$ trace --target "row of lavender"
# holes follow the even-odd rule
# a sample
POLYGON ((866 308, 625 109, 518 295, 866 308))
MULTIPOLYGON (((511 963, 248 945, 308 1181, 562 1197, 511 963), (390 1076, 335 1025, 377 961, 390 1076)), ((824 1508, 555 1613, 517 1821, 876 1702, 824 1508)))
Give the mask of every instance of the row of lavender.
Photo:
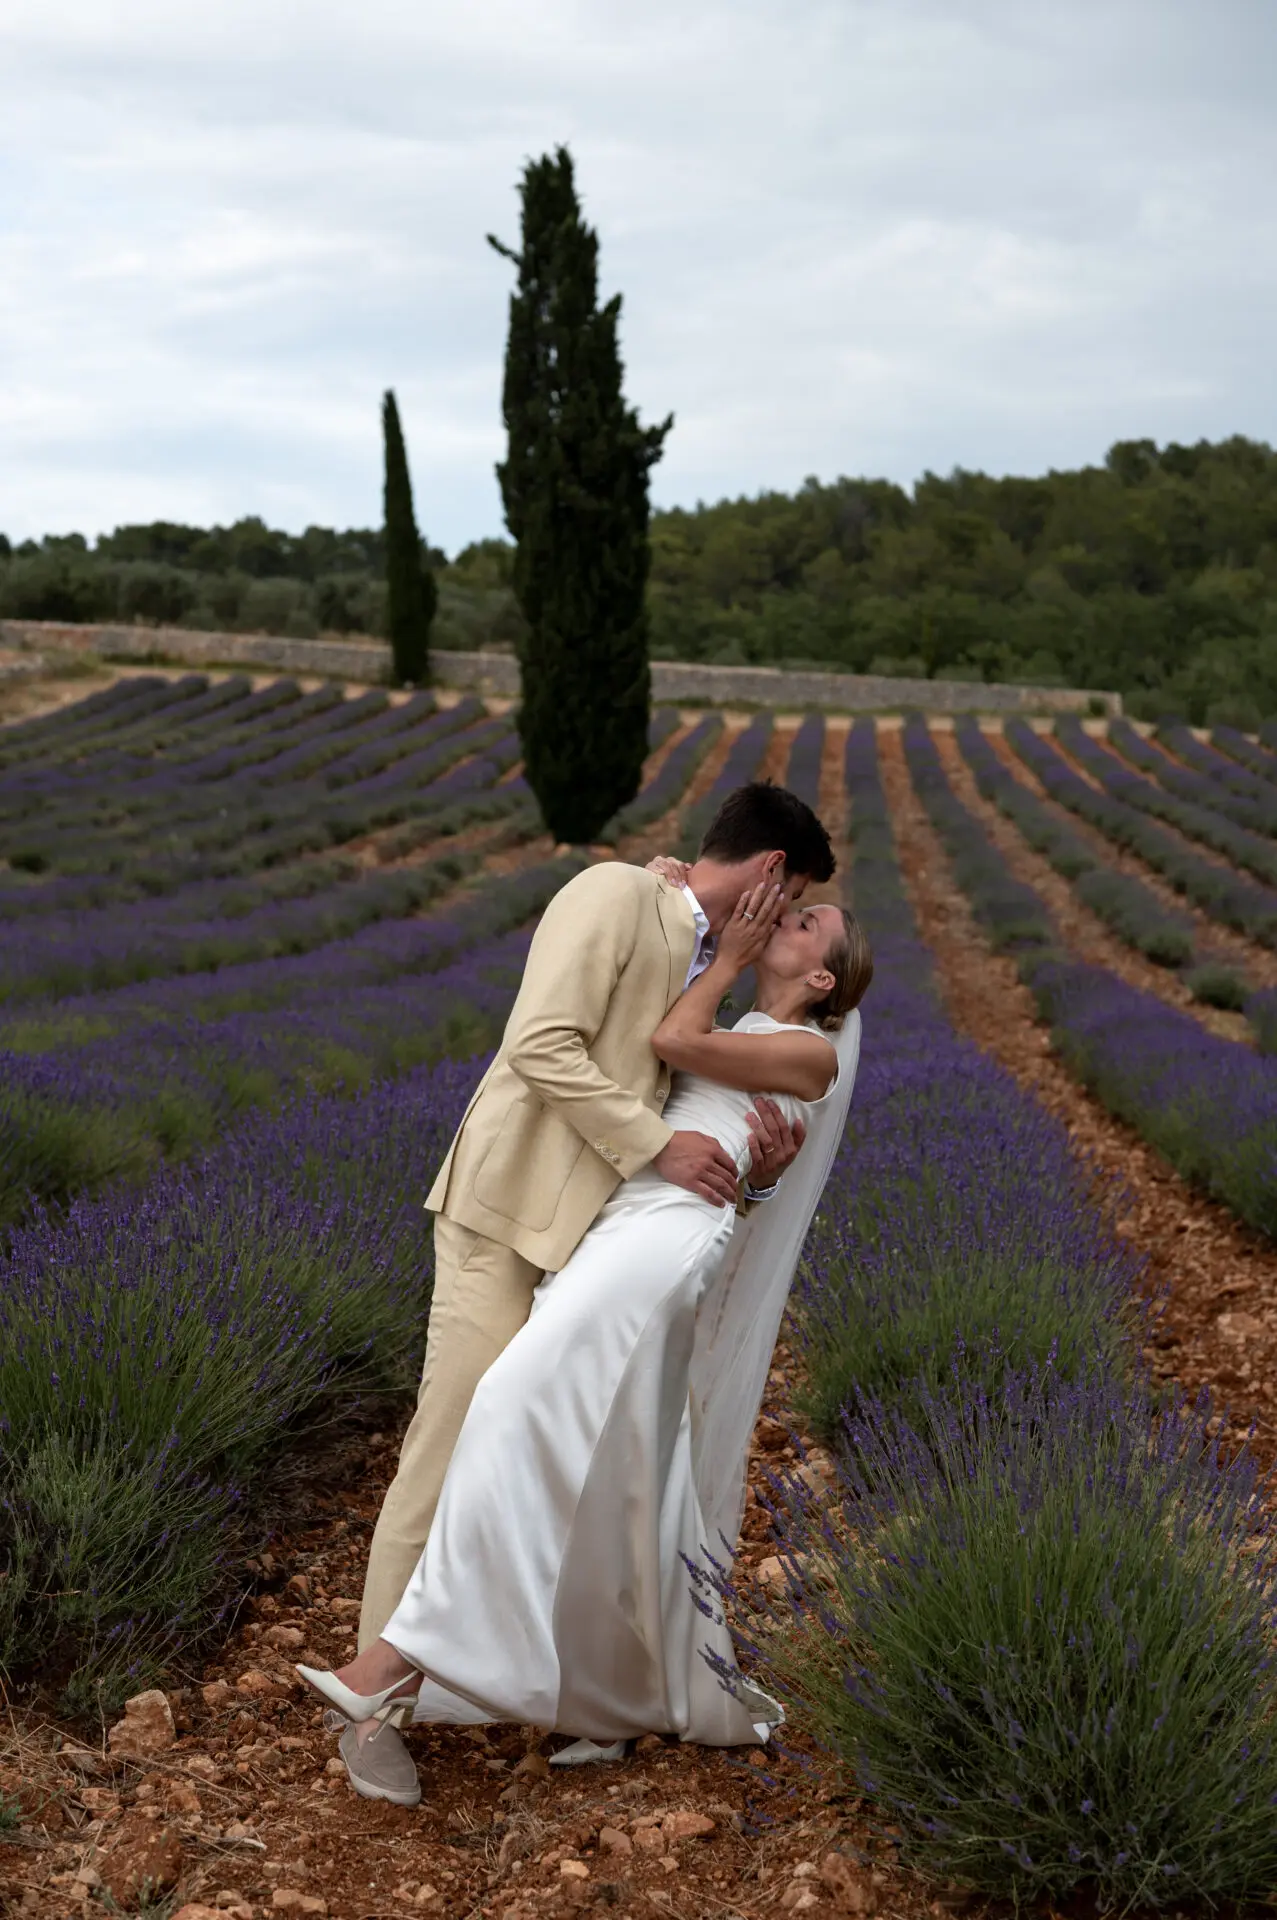
MULTIPOLYGON (((1183 765, 1124 721, 1111 722, 1106 733, 1110 751, 1087 734, 1081 722, 1074 718, 1057 724, 1056 731, 1072 752, 1076 744, 1103 765, 1106 785, 1124 801, 1164 821, 1268 885, 1277 884, 1277 849, 1270 836, 1270 825, 1277 822, 1277 807, 1270 812, 1235 798, 1221 779, 1183 765)), ((1221 755, 1215 763, 1220 768, 1227 766, 1221 755)))
POLYGON ((273 1109, 304 1086, 321 1095, 354 1091, 444 1054, 464 1054, 492 1044, 521 966, 528 923, 579 863, 564 859, 488 880, 470 901, 439 917, 378 926, 309 954, 65 1002, 53 1021, 0 1030, 0 1131, 0 1225, 20 1219, 34 1198, 55 1204, 109 1181, 144 1179, 163 1157, 182 1158, 215 1139, 251 1107, 273 1109))
MULTIPOLYGON (((154 726, 130 751, 93 754, 69 764, 42 759, 30 768, 0 769, 0 850, 13 874, 0 891, 0 913, 78 908, 96 903, 164 894, 221 876, 244 877, 400 822, 436 812, 490 786, 518 755, 509 721, 489 718, 476 699, 436 713, 429 694, 396 708, 379 693, 354 701, 330 700, 319 715, 291 733, 271 732, 274 744, 320 729, 323 737, 283 753, 266 768, 228 765, 216 754, 215 777, 203 777, 208 762, 186 760, 168 750, 154 726), (55 887, 23 885, 22 872, 62 875, 55 887), (321 750, 328 762, 320 779, 313 759, 321 750), (373 701, 371 718, 360 710, 373 701)), ((526 787, 504 794, 509 808, 528 804, 526 787)), ((279 710, 272 708, 261 725, 278 726, 279 710)), ((196 738, 211 722, 193 728, 196 738)))
POLYGON ((1190 917, 1166 906, 1146 882, 1103 859, 1067 822, 1015 777, 975 718, 970 717, 957 721, 954 734, 981 793, 1011 820, 1029 845, 1045 857, 1086 905, 1118 938, 1156 964, 1181 971, 1195 998, 1209 1004, 1241 1011, 1251 991, 1247 974, 1202 944, 1190 917))
MULTIPOLYGON (((1277 892, 1199 853, 1177 833, 1166 831, 1139 802, 1140 790, 1149 784, 1133 777, 1083 729, 1063 721, 1057 727, 1061 745, 1089 778, 1081 775, 1053 742, 1036 733, 1025 721, 1013 720, 1004 729, 1008 743, 1053 800, 1078 815, 1120 848, 1136 854, 1211 919, 1269 947, 1277 945, 1277 892)), ((1245 988, 1243 1004, 1264 1051, 1277 1051, 1277 997, 1270 991, 1245 988)), ((1223 1004, 1237 1004, 1224 979, 1219 997, 1223 1004)))
MULTIPOLYGON (((1072 1156, 1063 1128, 948 1025, 905 900, 877 770, 872 723, 857 723, 848 745, 856 907, 872 934, 878 963, 852 1120, 806 1254, 797 1328, 807 1369, 807 1413, 837 1456, 833 1493, 811 1493, 811 1474, 777 1487, 789 1591, 755 1620, 754 1647, 766 1683, 849 1764, 858 1790, 874 1795, 911 1859, 942 1878, 1014 1898, 1085 1896, 1096 1908, 1213 1903, 1266 1890, 1276 1869, 1272 1558, 1255 1518, 1252 1470, 1218 1457, 1205 1407, 1155 1409, 1135 1360, 1145 1311, 1132 1304, 1139 1269, 1098 1211, 1088 1170, 1072 1156)), ((927 735, 913 729, 910 756, 926 784, 927 735)), ((1007 911, 1030 923, 1007 891, 1007 911)))
MULTIPOLYGON (((420 907, 477 865, 477 854, 446 853, 398 872, 372 873, 341 887, 326 886, 314 863, 241 882, 209 882, 162 896, 151 914, 118 905, 87 914, 52 913, 21 919, 7 942, 0 986, 11 1004, 0 1033, 5 1068, 0 1096, 0 1222, 18 1219, 32 1196, 54 1203, 109 1179, 143 1177, 160 1156, 190 1154, 251 1105, 273 1105, 302 1082, 321 1091, 356 1088, 444 1051, 471 1050, 492 1040, 492 973, 499 1002, 522 950, 514 930, 535 915, 572 866, 558 862, 487 883, 471 903, 441 920, 415 918, 420 907), (466 952, 478 942, 491 952, 487 965, 467 962, 466 952)), ((670 757, 640 800, 657 791, 659 812, 668 809, 670 757)), ((652 737, 657 744, 678 728, 677 714, 654 715, 652 737)), ((683 755, 675 777, 689 778, 693 760, 683 755)))
MULTIPOLYGON (((371 872, 354 859, 308 859, 220 880, 190 879, 172 889, 148 887, 140 905, 133 897, 140 882, 136 864, 123 890, 112 872, 0 887, 0 916, 13 924, 0 961, 0 1003, 41 999, 179 972, 202 972, 280 953, 296 953, 344 936, 365 924, 417 911, 437 890, 434 876, 411 870, 371 872)), ((476 821, 504 821, 504 837, 523 838, 536 829, 537 815, 523 780, 493 785, 518 756, 518 741, 504 720, 487 720, 478 701, 432 716, 414 730, 427 744, 379 773, 356 782, 358 825, 361 830, 412 814, 411 824, 382 839, 380 852, 390 860, 400 860, 427 839, 441 839, 476 821)), ((683 754, 672 759, 634 805, 668 809, 671 780, 689 778, 694 761, 683 754)), ((303 832, 318 845, 349 836, 346 826, 336 835, 332 815, 301 790, 293 797, 307 819, 303 832)), ((68 803, 69 819, 80 822, 79 859, 87 864, 114 857, 96 847, 73 803, 68 803)), ((190 857, 216 871, 215 851, 197 836, 190 857)), ((678 716, 664 711, 654 718, 653 738, 667 735, 678 716)), ((158 837, 155 825, 145 818, 135 829, 150 844, 158 837)), ((230 830, 220 817, 213 836, 219 840, 230 830)), ((149 779, 137 775, 133 787, 146 788, 149 779)))
MULTIPOLYGON (((1271 838, 1277 836, 1277 753, 1271 751, 1273 729, 1265 729, 1269 745, 1257 743, 1235 729, 1223 725, 1213 729, 1209 743, 1201 740, 1193 729, 1181 722, 1166 720, 1154 728, 1154 738, 1166 751, 1161 752, 1126 722, 1115 723, 1108 734, 1113 745, 1132 764, 1153 776, 1168 793, 1221 815, 1253 833, 1271 838)), ((1224 849, 1232 856, 1238 842, 1224 849)), ((1257 855, 1268 866, 1264 848, 1257 855)))
POLYGON ((1244 865, 1253 857, 1260 877, 1271 880, 1277 875, 1277 849, 1270 843, 1277 830, 1277 792, 1269 783, 1234 766, 1226 756, 1198 742, 1188 726, 1166 725, 1158 730, 1158 743, 1145 737, 1126 720, 1111 723, 1108 736, 1118 753, 1190 807, 1202 807, 1232 823, 1239 831, 1230 846, 1245 852, 1244 865))
POLYGON ((1072 959, 1040 895, 1014 878, 982 826, 953 792, 924 719, 915 715, 904 726, 905 751, 915 787, 949 854, 956 878, 996 947, 1013 953, 1065 1060, 1107 1107, 1160 1149, 1187 1178, 1206 1189, 1258 1230, 1277 1237, 1277 1061, 1208 1032, 1188 1014, 1096 967, 1072 959))
POLYGON ((706 827, 728 793, 740 785, 756 778, 771 741, 774 721, 770 711, 757 715, 732 743, 721 769, 705 793, 684 807, 680 821, 680 845, 678 850, 686 860, 694 858, 706 827))

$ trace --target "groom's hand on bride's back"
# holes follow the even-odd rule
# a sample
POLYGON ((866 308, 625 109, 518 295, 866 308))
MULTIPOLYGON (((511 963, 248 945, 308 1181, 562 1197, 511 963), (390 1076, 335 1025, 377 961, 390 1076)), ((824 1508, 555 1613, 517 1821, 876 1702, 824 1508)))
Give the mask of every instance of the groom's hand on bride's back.
POLYGON ((720 1206, 735 1205, 738 1177, 735 1163, 713 1137, 696 1131, 677 1131, 651 1163, 661 1177, 720 1206))

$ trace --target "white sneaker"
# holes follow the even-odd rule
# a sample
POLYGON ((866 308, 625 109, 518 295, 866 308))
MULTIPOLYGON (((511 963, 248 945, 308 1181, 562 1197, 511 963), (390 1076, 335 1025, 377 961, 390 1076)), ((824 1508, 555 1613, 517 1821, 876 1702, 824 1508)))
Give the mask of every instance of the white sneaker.
POLYGON ((588 1738, 582 1738, 548 1757, 548 1764, 552 1767, 565 1767, 604 1762, 614 1762, 626 1758, 631 1743, 625 1739, 606 1745, 601 1745, 588 1738))

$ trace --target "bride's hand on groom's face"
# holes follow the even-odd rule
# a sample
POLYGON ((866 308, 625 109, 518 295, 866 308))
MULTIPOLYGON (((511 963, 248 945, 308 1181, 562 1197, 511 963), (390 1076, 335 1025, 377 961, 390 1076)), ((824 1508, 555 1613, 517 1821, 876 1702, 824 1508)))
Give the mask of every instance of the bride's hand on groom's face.
POLYGON ((777 1103, 766 1096, 759 1096, 747 1117, 750 1130, 751 1167, 747 1177, 748 1185, 759 1191, 771 1187, 795 1160, 805 1139, 805 1128, 800 1118, 791 1129, 777 1103))
POLYGON ((732 916, 718 938, 716 959, 740 971, 756 963, 763 952, 785 906, 784 889, 779 883, 763 882, 753 889, 741 895, 732 916))

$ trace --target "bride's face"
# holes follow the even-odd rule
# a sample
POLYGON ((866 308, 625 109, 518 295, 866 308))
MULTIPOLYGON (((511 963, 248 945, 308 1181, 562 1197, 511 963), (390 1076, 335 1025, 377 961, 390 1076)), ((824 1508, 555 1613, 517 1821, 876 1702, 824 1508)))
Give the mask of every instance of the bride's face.
POLYGON ((842 918, 838 907, 830 905, 816 905, 808 907, 796 907, 780 917, 755 971, 778 982, 810 979, 815 997, 819 998, 833 986, 833 978, 826 965, 826 958, 831 944, 842 930, 842 918))

